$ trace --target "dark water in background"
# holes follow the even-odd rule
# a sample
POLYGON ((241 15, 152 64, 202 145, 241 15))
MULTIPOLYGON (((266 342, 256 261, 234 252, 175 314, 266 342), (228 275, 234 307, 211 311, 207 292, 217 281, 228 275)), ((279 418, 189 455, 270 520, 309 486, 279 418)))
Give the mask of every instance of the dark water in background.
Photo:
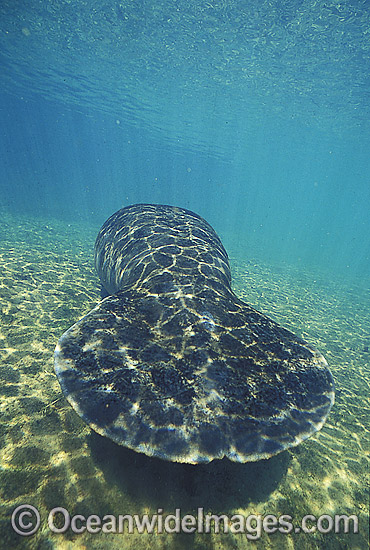
POLYGON ((24 212, 68 220, 77 219, 100 223, 121 206, 137 202, 165 202, 193 209, 205 217, 222 234, 228 234, 246 258, 251 247, 264 259, 324 267, 332 277, 346 275, 356 279, 368 278, 370 259, 370 151, 370 46, 368 31, 370 4, 365 0, 339 3, 335 1, 181 1, 66 1, 18 2, 2 0, 0 8, 1 103, 0 118, 0 184, 2 206, 14 213, 24 212))

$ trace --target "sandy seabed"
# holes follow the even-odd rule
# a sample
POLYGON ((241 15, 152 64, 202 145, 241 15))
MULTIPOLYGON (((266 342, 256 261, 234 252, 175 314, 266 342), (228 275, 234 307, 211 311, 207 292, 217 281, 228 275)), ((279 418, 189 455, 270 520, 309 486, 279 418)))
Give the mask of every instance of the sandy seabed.
MULTIPOLYGON (((59 549, 144 549, 199 550, 285 549, 366 550, 369 544, 370 396, 370 309, 368 305, 369 287, 356 286, 296 267, 264 264, 253 259, 243 260, 230 254, 235 292, 246 302, 304 338, 322 352, 328 361, 336 383, 336 401, 328 420, 321 431, 299 446, 267 460, 256 463, 237 464, 224 460, 196 466, 171 463, 148 457, 117 445, 91 431, 75 413, 63 397, 53 369, 53 353, 57 341, 63 332, 92 308, 100 299, 98 279, 93 269, 93 245, 98 228, 21 216, 17 217, 2 212, 0 234, 0 512, 0 548, 59 549), (197 517, 199 507, 207 514, 225 514, 229 519, 229 532, 223 532, 225 523, 220 521, 220 533, 213 527, 210 533, 159 533, 157 523, 156 534, 129 532, 127 522, 123 533, 74 533, 71 528, 60 534, 52 533, 47 522, 49 511, 56 507, 64 507, 71 514, 107 516, 155 514, 163 518, 180 508, 182 517, 189 513, 197 517), (295 526, 292 533, 259 533, 256 522, 252 522, 252 537, 231 530, 234 514, 242 516, 290 515, 295 526), (316 516, 342 514, 359 516, 359 532, 295 532, 306 513, 316 516), (24 503, 38 508, 41 526, 33 536, 21 537, 11 527, 11 516, 14 509, 24 503)), ((55 521, 56 528, 64 524, 60 514, 55 521)))

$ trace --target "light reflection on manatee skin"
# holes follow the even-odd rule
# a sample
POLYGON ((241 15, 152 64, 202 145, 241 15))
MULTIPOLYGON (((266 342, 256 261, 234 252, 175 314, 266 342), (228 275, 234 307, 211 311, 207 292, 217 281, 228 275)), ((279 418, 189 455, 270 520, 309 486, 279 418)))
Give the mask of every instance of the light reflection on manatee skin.
POLYGON ((203 327, 212 332, 215 330, 215 322, 213 317, 211 313, 207 312, 203 312, 202 315, 201 319, 200 321, 203 326, 203 327))

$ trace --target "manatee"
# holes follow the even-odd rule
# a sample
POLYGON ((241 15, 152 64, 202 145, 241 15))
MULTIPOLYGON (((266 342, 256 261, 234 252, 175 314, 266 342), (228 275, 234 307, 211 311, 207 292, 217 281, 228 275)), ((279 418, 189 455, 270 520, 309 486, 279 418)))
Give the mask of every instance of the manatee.
POLYGON ((95 266, 107 297, 62 335, 55 349, 55 371, 64 395, 77 413, 96 432, 138 452, 170 461, 196 464, 226 457, 233 461, 244 462, 266 459, 302 442, 322 427, 334 402, 334 382, 324 356, 306 342, 239 299, 232 290, 228 255, 213 228, 200 216, 186 209, 167 205, 137 204, 123 208, 108 218, 100 230, 95 243, 95 266))

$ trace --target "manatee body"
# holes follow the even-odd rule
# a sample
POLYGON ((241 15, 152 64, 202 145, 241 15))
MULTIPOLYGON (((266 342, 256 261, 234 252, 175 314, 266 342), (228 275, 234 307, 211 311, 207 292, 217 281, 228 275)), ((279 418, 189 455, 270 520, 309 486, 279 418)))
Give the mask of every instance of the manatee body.
POLYGON ((334 401, 334 383, 325 358, 304 341, 240 300, 231 289, 231 277, 227 253, 214 230, 204 219, 189 210, 165 205, 137 204, 119 210, 104 223, 95 242, 95 265, 104 289, 109 295, 61 337, 55 351, 55 370, 64 394, 74 409, 96 432, 139 452, 173 461, 191 463, 207 462, 225 457, 238 462, 256 461, 267 458, 300 443, 322 427, 334 401))

